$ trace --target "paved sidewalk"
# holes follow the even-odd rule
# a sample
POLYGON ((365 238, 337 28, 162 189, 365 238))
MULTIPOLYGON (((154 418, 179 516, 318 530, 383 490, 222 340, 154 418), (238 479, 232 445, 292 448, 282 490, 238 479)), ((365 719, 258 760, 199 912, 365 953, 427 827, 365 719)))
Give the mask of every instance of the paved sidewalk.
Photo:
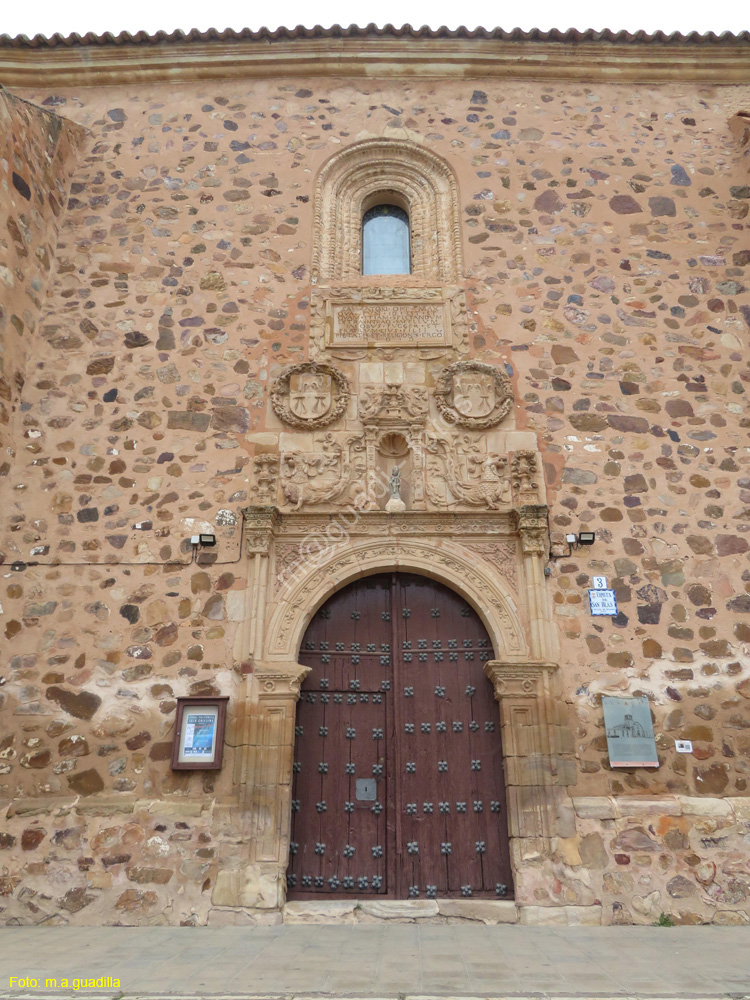
POLYGON ((0 998, 24 996, 59 996, 68 991, 43 989, 47 977, 87 978, 109 976, 121 979, 121 990, 80 990, 75 996, 94 993, 97 997, 202 996, 263 997, 300 995, 404 997, 449 995, 455 997, 563 996, 614 997, 750 997, 750 927, 648 927, 560 928, 469 925, 363 924, 351 926, 287 926, 248 928, 0 928, 0 998), (40 989, 10 990, 9 976, 32 976, 39 980, 40 989))

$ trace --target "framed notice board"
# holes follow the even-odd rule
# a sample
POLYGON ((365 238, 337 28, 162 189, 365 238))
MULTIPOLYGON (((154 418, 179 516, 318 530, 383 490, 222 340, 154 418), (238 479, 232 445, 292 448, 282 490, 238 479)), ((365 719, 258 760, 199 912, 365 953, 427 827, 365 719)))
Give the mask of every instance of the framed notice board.
POLYGON ((172 769, 219 769, 222 764, 224 733, 228 695, 215 697, 186 697, 177 699, 176 721, 171 764, 172 769))
POLYGON ((602 703, 610 765, 614 767, 658 767, 659 763, 657 754, 649 700, 646 696, 639 698, 625 698, 602 696, 602 703))

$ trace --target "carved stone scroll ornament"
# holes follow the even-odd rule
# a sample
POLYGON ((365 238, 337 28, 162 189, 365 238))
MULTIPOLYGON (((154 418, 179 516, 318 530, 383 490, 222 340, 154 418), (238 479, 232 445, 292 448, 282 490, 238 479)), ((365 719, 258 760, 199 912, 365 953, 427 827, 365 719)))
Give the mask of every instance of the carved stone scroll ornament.
POLYGON ((341 417, 345 411, 350 395, 349 381, 341 371, 329 365, 307 362, 287 367, 271 386, 271 402, 273 410, 282 422, 295 427, 308 429, 326 426, 341 417))
POLYGON ((381 425, 407 425, 414 422, 424 423, 428 410, 427 390, 420 387, 406 387, 396 384, 388 384, 384 387, 369 387, 359 401, 359 414, 363 422, 381 425))
POLYGON ((281 486, 286 500, 293 505, 292 510, 298 511, 306 504, 318 504, 335 502, 344 496, 350 485, 364 475, 364 463, 359 457, 365 447, 362 437, 351 436, 342 444, 329 432, 315 442, 319 450, 307 452, 295 451, 283 453, 281 460, 281 486))
POLYGON ((451 424, 473 429, 484 429, 497 425, 509 412, 513 404, 513 394, 509 379, 500 368, 478 361, 460 361, 444 369, 438 379, 433 393, 438 407, 444 418, 451 424))

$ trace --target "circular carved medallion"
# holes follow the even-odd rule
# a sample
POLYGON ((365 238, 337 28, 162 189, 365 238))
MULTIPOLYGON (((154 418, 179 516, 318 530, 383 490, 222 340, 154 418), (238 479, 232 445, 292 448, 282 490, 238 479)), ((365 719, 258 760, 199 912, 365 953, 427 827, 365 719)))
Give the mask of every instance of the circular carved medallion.
POLYGON ((478 361, 460 361, 444 369, 437 381, 434 394, 437 405, 444 418, 451 424, 473 429, 484 429, 498 424, 509 412, 513 404, 513 392, 508 377, 500 368, 478 361))
POLYGON ((320 428, 333 422, 344 413, 350 396, 349 381, 341 371, 329 365, 307 362, 287 367, 272 385, 270 394, 272 407, 277 416, 285 423, 298 428, 320 428))

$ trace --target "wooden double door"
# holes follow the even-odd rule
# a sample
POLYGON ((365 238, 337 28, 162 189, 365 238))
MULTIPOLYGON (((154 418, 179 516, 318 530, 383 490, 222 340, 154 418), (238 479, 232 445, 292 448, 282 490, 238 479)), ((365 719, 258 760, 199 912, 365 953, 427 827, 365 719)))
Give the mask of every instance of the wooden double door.
POLYGON ((287 877, 289 898, 377 895, 387 898, 512 897, 512 889, 499 717, 491 686, 482 668, 493 652, 489 636, 475 611, 450 588, 420 576, 393 573, 362 578, 334 594, 316 614, 305 634, 299 660, 313 669, 303 685, 297 715, 293 779, 290 861, 287 877))

